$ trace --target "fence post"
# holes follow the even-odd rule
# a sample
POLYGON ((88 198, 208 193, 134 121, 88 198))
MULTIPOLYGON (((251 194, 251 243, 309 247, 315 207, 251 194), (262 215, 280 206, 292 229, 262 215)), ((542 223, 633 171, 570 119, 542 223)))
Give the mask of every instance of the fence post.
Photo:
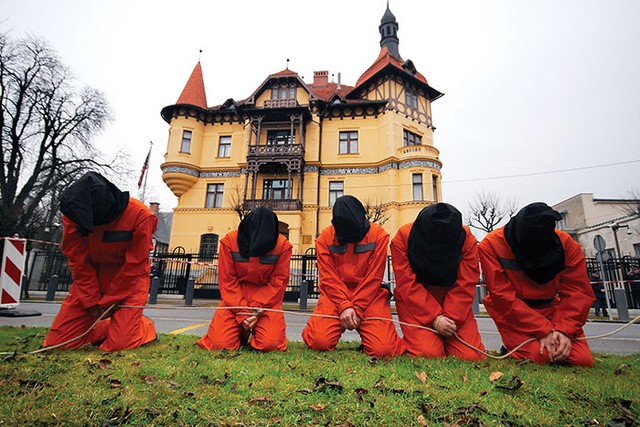
POLYGON ((46 297, 45 300, 48 301, 54 301, 56 291, 58 286, 59 280, 59 276, 55 274, 50 277, 47 287, 46 297))
POLYGON ((614 288, 614 298, 616 303, 616 307, 619 320, 625 321, 629 321, 629 316, 628 307, 626 299, 625 292, 624 288, 614 288))
POLYGON ((150 291, 149 300, 149 304, 156 304, 157 302, 157 298, 159 290, 159 285, 160 281, 159 277, 154 276, 151 280, 150 291))
POLYGON ((303 310, 307 309, 308 291, 308 281, 305 279, 301 281, 300 289, 299 306, 300 309, 303 310))
POLYGON ((479 311, 480 293, 480 286, 476 284, 475 290, 475 294, 472 306, 473 313, 475 316, 479 315, 479 311))
POLYGON ((189 278, 187 281, 187 284, 185 292, 185 306, 192 306, 193 304, 194 288, 195 282, 193 278, 189 278))

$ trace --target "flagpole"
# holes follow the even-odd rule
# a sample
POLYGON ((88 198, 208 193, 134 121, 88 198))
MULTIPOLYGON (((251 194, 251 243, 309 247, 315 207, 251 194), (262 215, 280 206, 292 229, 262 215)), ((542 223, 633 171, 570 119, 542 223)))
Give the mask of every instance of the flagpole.
POLYGON ((153 142, 149 140, 150 144, 150 148, 147 157, 148 162, 146 164, 146 168, 144 172, 144 180, 141 198, 141 202, 145 203, 145 198, 146 190, 148 175, 148 166, 150 162, 150 155, 152 150, 153 142))

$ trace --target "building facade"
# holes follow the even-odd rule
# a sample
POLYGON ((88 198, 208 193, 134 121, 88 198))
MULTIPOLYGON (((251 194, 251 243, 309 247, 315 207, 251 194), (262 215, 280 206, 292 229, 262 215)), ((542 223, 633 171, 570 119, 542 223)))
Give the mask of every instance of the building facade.
POLYGON ((580 193, 552 207, 564 217, 558 223, 558 227, 571 234, 574 239, 580 243, 587 257, 595 257, 597 252, 594 245, 594 239, 596 235, 601 235, 605 242, 605 250, 611 258, 624 257, 640 257, 640 200, 630 199, 610 199, 594 198, 592 193, 580 193))
POLYGON ((208 108, 200 62, 196 65, 176 104, 165 107, 160 114, 170 126, 165 161, 162 165, 163 179, 179 200, 175 209, 169 249, 183 248, 188 252, 216 252, 218 239, 238 226, 241 214, 258 205, 267 205, 276 212, 281 223, 281 232, 288 236, 297 254, 314 247, 316 234, 330 224, 332 205, 336 198, 348 194, 354 195, 366 205, 381 208, 387 220, 382 226, 393 235, 400 226, 413 220, 422 208, 441 199, 441 163, 438 149, 434 147, 431 103, 444 94, 431 87, 411 61, 402 59, 399 52, 398 23, 388 7, 379 25, 381 50, 378 57, 353 86, 329 79, 329 71, 314 71, 313 82, 307 83, 294 71, 287 69, 268 76, 247 99, 239 101, 230 99, 219 105, 208 108))

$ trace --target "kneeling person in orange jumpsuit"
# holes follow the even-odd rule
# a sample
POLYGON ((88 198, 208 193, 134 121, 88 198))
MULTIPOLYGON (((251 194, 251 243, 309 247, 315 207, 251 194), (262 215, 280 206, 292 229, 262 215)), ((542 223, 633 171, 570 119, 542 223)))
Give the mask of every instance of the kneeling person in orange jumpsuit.
POLYGON ((401 324, 407 353, 413 356, 440 357, 451 355, 464 360, 479 360, 485 358, 482 354, 462 343, 455 335, 476 348, 484 350, 472 308, 476 287, 479 280, 479 266, 477 241, 468 228, 462 225, 462 216, 456 208, 446 203, 439 203, 423 208, 414 222, 401 227, 391 242, 392 261, 396 280, 395 295, 399 319, 404 322, 433 328, 436 332, 401 324))
POLYGON ((489 294, 484 300, 485 308, 495 322, 504 344, 508 350, 513 349, 530 338, 536 339, 519 349, 511 356, 518 359, 529 359, 539 364, 558 362, 587 367, 593 365, 594 361, 586 340, 574 340, 584 336, 583 327, 591 306, 595 299, 588 277, 585 259, 579 244, 566 233, 555 229, 555 222, 561 219, 560 215, 544 203, 532 203, 518 212, 507 225, 488 234, 479 246, 481 264, 489 294))
MULTIPOLYGON (((65 190, 62 196, 60 207, 63 217, 62 251, 66 255, 73 279, 72 286, 59 311, 44 342, 44 346, 58 345, 83 334, 112 304, 142 306, 146 304, 149 288, 149 252, 153 249, 152 236, 157 226, 157 218, 142 202, 129 197, 129 192, 122 192, 113 184, 97 173, 89 172, 65 190)), ((100 350, 113 351, 138 347, 156 339, 156 334, 153 322, 142 314, 142 309, 123 308, 112 310, 84 337, 64 345, 63 348, 75 348, 88 343, 100 343, 100 350)))
POLYGON ((382 227, 366 220, 366 212, 360 201, 352 196, 344 196, 337 199, 333 208, 332 226, 325 228, 316 240, 316 249, 319 274, 319 284, 320 296, 314 314, 334 316, 339 318, 311 317, 302 333, 303 340, 312 349, 319 351, 334 350, 344 330, 357 330, 361 337, 365 353, 378 357, 402 354, 404 348, 392 321, 376 320, 366 320, 371 317, 392 318, 388 301, 389 291, 381 286, 386 262, 389 236, 382 227))
POLYGON ((282 303, 290 275, 290 261, 292 253, 292 246, 286 238, 278 233, 279 225, 277 215, 266 207, 258 207, 251 211, 241 222, 238 230, 228 233, 220 242, 218 266, 218 276, 221 300, 213 317, 207 333, 198 341, 198 345, 206 350, 219 349, 237 350, 243 342, 248 342, 252 348, 262 351, 286 350, 286 327, 283 312, 260 311, 261 308, 282 310, 282 303), (251 307, 249 308, 230 308, 232 307, 251 307))

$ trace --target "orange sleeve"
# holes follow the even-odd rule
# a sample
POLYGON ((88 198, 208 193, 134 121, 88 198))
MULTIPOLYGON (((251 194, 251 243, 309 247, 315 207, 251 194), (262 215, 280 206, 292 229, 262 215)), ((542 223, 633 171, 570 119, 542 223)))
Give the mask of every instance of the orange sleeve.
POLYGON ((559 275, 559 287, 558 292, 561 300, 557 307, 553 317, 554 328, 563 333, 572 339, 577 337, 586 321, 591 306, 595 300, 594 294, 588 278, 586 263, 584 256, 578 243, 567 237, 563 237, 563 244, 565 252, 565 269, 559 275))
POLYGON ((332 303, 337 306, 340 313, 347 308, 353 307, 353 303, 350 301, 347 286, 341 277, 335 266, 333 258, 330 252, 325 229, 316 240, 316 249, 319 278, 319 287, 323 294, 327 296, 332 303))
MULTIPOLYGON (((285 239, 274 269, 270 276, 267 284, 259 288, 251 297, 251 306, 270 308, 281 304, 283 300, 285 291, 289 283, 290 273, 290 261, 292 254, 292 245, 285 239)), ((279 237, 284 239, 284 236, 279 237)))
POLYGON ((152 242, 152 237, 157 225, 157 217, 154 215, 150 215, 143 218, 139 223, 134 225, 132 238, 130 244, 125 253, 125 261, 103 294, 99 304, 104 307, 121 302, 129 296, 139 291, 138 286, 143 283, 147 287, 149 279, 149 252, 153 249, 152 242))
POLYGON ((459 264, 457 278, 455 282, 447 292, 444 302, 443 315, 453 320, 459 328, 465 320, 472 306, 475 295, 480 273, 479 268, 478 242, 468 229, 466 229, 466 237, 462 251, 462 258, 459 264))
POLYGON ((99 304, 101 293, 96 271, 94 266, 89 256, 89 252, 87 238, 81 235, 75 223, 65 216, 63 216, 63 232, 61 248, 67 259, 68 265, 72 274, 73 281, 72 286, 75 294, 84 308, 88 308, 99 304))
POLYGON ((516 295, 516 290, 510 282, 503 268, 499 262, 495 250, 489 240, 491 236, 490 233, 482 242, 479 246, 479 256, 486 283, 491 299, 497 311, 501 312, 504 318, 508 319, 514 328, 519 330, 524 334, 534 336, 539 339, 544 337, 550 333, 554 328, 553 324, 541 314, 531 308, 516 295))
POLYGON ((353 293, 353 306, 360 317, 364 317, 364 312, 369 306, 380 290, 385 270, 387 259, 389 243, 389 235, 379 226, 378 231, 375 241, 375 247, 373 253, 368 260, 368 268, 367 273, 363 279, 357 285, 353 293))
POLYGON ((390 246, 391 250, 393 270, 395 275, 396 284, 394 292, 396 301, 396 305, 400 315, 405 310, 414 319, 424 326, 430 325, 437 316, 443 313, 442 308, 436 299, 422 284, 418 282, 415 274, 408 260, 408 233, 411 228, 406 229, 403 227, 398 232, 391 242, 390 246))
MULTIPOLYGON (((221 298, 227 305, 232 306, 248 307, 249 305, 244 297, 239 284, 239 279, 232 256, 232 252, 228 242, 228 234, 220 242, 220 248, 218 260, 218 277, 219 289, 221 294, 221 298)), ((239 324, 249 316, 235 316, 239 324)), ((234 314, 242 310, 231 310, 234 314)))

